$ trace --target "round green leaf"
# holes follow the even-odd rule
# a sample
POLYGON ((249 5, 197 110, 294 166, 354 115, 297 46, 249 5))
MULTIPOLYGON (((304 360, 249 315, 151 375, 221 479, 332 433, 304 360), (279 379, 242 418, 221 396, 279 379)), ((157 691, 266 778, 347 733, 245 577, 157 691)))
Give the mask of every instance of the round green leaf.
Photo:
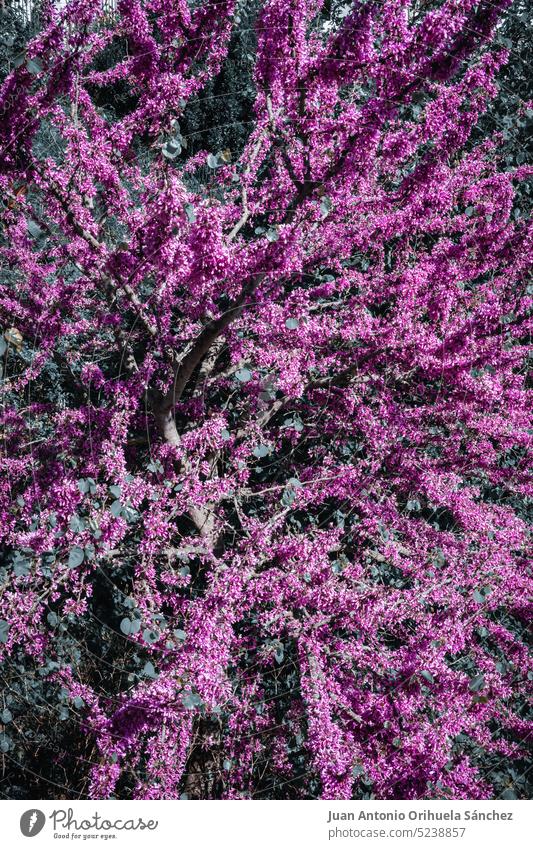
POLYGON ((69 568, 75 568, 83 563, 85 557, 85 553, 83 549, 76 545, 70 552, 69 556, 68 563, 69 568))
POLYGON ((267 456, 271 452, 271 448, 267 445, 262 444, 253 449, 253 454, 258 458, 262 458, 267 456))
POLYGON ((111 504, 110 509, 112 515, 118 518, 121 515, 123 507, 122 503, 117 499, 111 504))
POLYGON ((485 680, 483 675, 479 674, 472 679, 469 684, 469 689, 473 692, 479 692, 485 685, 485 680))
POLYGON ((10 628, 10 624, 5 620, 0 619, 0 643, 6 643, 8 638, 8 633, 10 628))
POLYGON ((285 327, 290 330, 297 329, 299 326, 299 320, 296 318, 288 318, 285 322, 285 327))

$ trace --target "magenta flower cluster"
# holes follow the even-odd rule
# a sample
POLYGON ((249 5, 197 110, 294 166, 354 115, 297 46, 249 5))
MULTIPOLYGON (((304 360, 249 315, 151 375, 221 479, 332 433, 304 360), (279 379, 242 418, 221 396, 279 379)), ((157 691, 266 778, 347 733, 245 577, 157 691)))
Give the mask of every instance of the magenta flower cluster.
POLYGON ((520 759, 530 728, 515 705, 533 671, 520 631, 530 618, 527 530, 520 507, 529 497, 530 412, 524 380, 532 294, 526 283, 532 229, 514 212, 517 189, 533 169, 500 162, 498 135, 482 138, 472 132, 497 89, 496 74, 509 56, 492 39, 506 0, 446 0, 425 12, 407 0, 353 3, 327 18, 321 0, 263 0, 256 19, 255 102, 244 149, 188 151, 181 118, 224 64, 241 4, 230 0, 189 4, 184 0, 119 0, 116 16, 103 18, 96 0, 72 0, 63 8, 48 7, 45 25, 0 89, 0 187, 3 194, 0 299, 3 359, 0 543, 10 564, 1 591, 0 648, 4 657, 56 658, 50 677, 66 689, 97 748, 89 778, 92 798, 108 798, 133 770, 135 797, 156 799, 198 794, 198 774, 214 771, 222 798, 249 798, 266 791, 257 765, 268 761, 273 785, 330 799, 351 798, 365 781, 377 798, 491 797, 492 785, 458 735, 489 755, 520 759), (118 573, 127 563, 132 614, 116 620, 116 635, 147 659, 143 676, 111 697, 84 678, 83 663, 67 663, 56 649, 57 620, 73 627, 91 615, 94 582, 118 573), (130 106, 121 117, 102 105, 113 85, 130 92, 130 106), (115 43, 127 44, 125 55, 105 69, 99 58, 115 43), (56 373, 70 386, 62 400, 46 400, 56 373))

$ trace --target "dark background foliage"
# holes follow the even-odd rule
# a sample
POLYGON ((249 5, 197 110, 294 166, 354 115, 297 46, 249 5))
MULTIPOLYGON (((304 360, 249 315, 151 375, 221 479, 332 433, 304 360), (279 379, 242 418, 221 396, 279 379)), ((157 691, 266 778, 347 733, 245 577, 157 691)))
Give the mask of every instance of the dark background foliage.
MULTIPOLYGON (((51 605, 47 621, 57 632, 57 656, 40 666, 24 655, 15 656, 1 669, 0 724, 0 794, 7 799, 85 797, 89 763, 99 756, 90 737, 86 735, 82 718, 83 702, 70 701, 65 691, 45 679, 64 660, 73 665, 80 678, 111 698, 142 678, 155 674, 145 655, 125 640, 121 624, 126 617, 137 622, 137 613, 129 593, 137 542, 132 529, 128 554, 97 574, 89 614, 81 619, 60 620, 51 605)), ((188 143, 187 156, 200 150, 240 152, 252 127, 254 24, 257 7, 255 0, 244 0, 227 57, 219 74, 187 106, 179 126, 188 143)), ((502 155, 508 168, 530 159, 533 112, 523 105, 531 95, 532 17, 526 0, 514 0, 501 25, 498 38, 510 51, 510 61, 499 74, 500 92, 476 130, 479 138, 493 131, 503 132, 502 155)), ((0 4, 0 78, 3 79, 24 52, 25 44, 39 26, 38 5, 23 1, 0 4)), ((471 741, 457 739, 457 746, 467 750, 494 787, 494 797, 519 798, 531 796, 530 767, 524 762, 512 762, 472 749, 471 741)), ((52 363, 36 391, 61 406, 75 390, 66 359, 62 366, 52 363)), ((273 787, 268 761, 257 763, 257 789, 259 798, 291 798, 295 793, 295 781, 273 787)), ((291 645, 285 646, 283 662, 268 684, 273 695, 298 688, 296 664, 291 663, 291 645)), ((133 107, 128 92, 118 88, 105 90, 99 105, 120 117, 133 107)), ((208 795, 217 795, 216 782, 221 780, 210 751, 195 761, 211 785, 208 795)), ((25 569, 24 552, 0 552, 0 585, 9 569, 25 569)), ((302 741, 295 739, 290 755, 297 775, 309 772, 302 741)), ((530 186, 525 183, 513 214, 517 217, 528 215, 530 186)), ((114 63, 127 46, 117 40, 110 55, 101 55, 101 68, 114 63)), ((191 561, 182 566, 193 573, 192 593, 201 588, 201 574, 195 574, 195 563, 191 561)), ((359 798, 372 798, 372 787, 363 780, 357 785, 359 798)), ((502 610, 499 619, 510 631, 522 629, 502 610)), ((528 705, 518 702, 515 712, 527 720, 528 705)), ((312 796, 319 790, 306 778, 305 795, 312 796)), ((485 497, 497 501, 505 497, 504 493, 490 490, 485 497)), ((283 698, 276 698, 280 722, 286 709, 283 698)), ((125 797, 129 796, 128 777, 118 791, 125 797)), ((325 14, 333 13, 340 4, 333 2, 325 6, 325 14)), ((243 656, 241 669, 235 669, 236 678, 245 671, 248 659, 243 656)), ((380 577, 394 585, 395 574, 384 575, 380 577)), ((203 729, 216 739, 217 728, 203 729)), ((526 505, 513 505, 524 512, 526 505)), ((435 517, 445 524, 446 517, 435 517)))

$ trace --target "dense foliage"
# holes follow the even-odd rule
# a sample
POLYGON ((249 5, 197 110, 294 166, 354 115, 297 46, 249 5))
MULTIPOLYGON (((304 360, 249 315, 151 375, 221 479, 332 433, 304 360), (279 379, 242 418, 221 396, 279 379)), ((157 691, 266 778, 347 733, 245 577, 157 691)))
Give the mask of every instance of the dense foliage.
POLYGON ((2 369, 0 533, 0 648, 4 657, 1 747, 6 795, 147 798, 511 798, 527 794, 526 750, 532 727, 526 699, 533 669, 526 645, 531 573, 527 558, 529 411, 525 379, 531 299, 527 275, 532 232, 527 217, 531 173, 524 147, 532 113, 519 57, 531 50, 519 24, 523 6, 485 0, 326 2, 319 0, 266 0, 260 3, 120 0, 114 13, 91 0, 73 0, 60 10, 45 2, 32 39, 16 20, 4 46, 7 75, 0 90, 0 185, 2 196, 0 311, 2 369))

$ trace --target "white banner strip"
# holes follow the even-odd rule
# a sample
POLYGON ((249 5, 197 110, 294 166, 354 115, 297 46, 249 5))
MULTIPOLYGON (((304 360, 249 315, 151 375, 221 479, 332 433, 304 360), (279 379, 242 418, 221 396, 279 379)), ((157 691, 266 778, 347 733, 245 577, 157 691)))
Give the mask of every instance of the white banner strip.
POLYGON ((74 844, 135 849, 139 847, 210 849, 316 849, 358 847, 409 849, 487 849, 509 847, 516 849, 533 845, 533 804, 525 801, 458 801, 454 802, 364 801, 333 802, 328 801, 44 801, 3 801, 1 846, 10 849, 22 846, 43 849, 74 844))

